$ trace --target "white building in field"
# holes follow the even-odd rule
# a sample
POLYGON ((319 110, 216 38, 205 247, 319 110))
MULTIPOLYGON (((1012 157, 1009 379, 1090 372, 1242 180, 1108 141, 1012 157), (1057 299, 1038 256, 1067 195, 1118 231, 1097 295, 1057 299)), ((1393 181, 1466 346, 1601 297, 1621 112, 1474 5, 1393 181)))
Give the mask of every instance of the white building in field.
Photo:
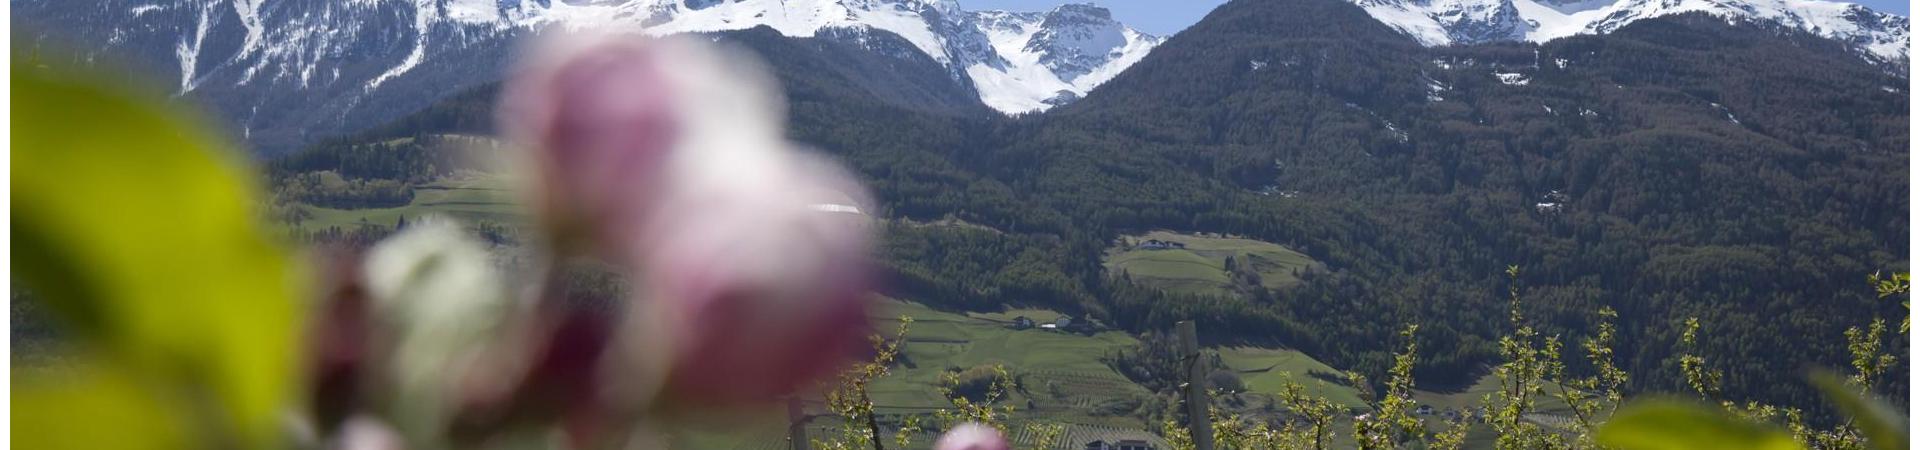
POLYGON ((1134 439, 1120 439, 1122 440, 1111 441, 1095 440, 1087 443, 1083 450, 1155 450, 1155 447, 1150 443, 1144 440, 1134 439))

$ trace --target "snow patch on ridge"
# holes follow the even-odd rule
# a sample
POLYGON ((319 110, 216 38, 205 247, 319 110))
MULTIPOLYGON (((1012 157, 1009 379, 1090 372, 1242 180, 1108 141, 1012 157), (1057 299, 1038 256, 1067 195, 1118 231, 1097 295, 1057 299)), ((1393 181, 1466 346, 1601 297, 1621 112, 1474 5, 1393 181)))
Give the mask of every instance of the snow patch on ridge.
POLYGON ((209 14, 208 9, 201 9, 195 24, 195 30, 189 40, 185 37, 176 42, 175 51, 181 70, 180 87, 179 93, 185 93, 191 91, 195 88, 195 79, 200 53, 211 25, 212 18, 209 14))
POLYGON ((432 4, 432 0, 415 0, 418 7, 414 12, 415 41, 411 51, 399 64, 371 80, 365 88, 365 92, 371 92, 390 79, 405 73, 418 65, 425 57, 431 27, 438 11, 432 4))
POLYGON ((1374 18, 1428 46, 1516 40, 1539 42, 1582 34, 1606 34, 1637 20, 1699 11, 1730 20, 1760 20, 1797 28, 1820 36, 1853 44, 1875 57, 1888 61, 1906 61, 1909 38, 1908 22, 1904 17, 1876 12, 1861 5, 1825 0, 1576 0, 1562 3, 1554 0, 1349 0, 1366 10, 1374 18))
POLYGON ((918 6, 935 7, 916 1, 889 2, 874 0, 748 0, 726 1, 698 8, 684 7, 677 1, 650 0, 617 3, 573 4, 563 1, 555 1, 542 5, 529 2, 523 26, 556 25, 570 28, 613 27, 636 27, 655 35, 743 30, 764 25, 790 37, 813 37, 821 29, 837 27, 869 27, 895 33, 944 65, 950 60, 944 40, 934 32, 918 6))

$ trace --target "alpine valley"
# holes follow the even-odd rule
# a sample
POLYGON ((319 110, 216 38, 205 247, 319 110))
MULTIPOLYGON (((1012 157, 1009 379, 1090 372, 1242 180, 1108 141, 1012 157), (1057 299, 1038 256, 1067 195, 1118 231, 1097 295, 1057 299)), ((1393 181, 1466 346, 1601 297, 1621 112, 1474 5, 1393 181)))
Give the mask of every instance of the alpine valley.
MULTIPOLYGON (((1011 311, 1049 310, 1107 327, 1084 338, 1152 342, 1178 320, 1196 319, 1202 339, 1256 393, 1267 370, 1352 370, 1377 381, 1392 367, 1402 326, 1419 323, 1416 379, 1437 406, 1484 391, 1517 310, 1542 335, 1564 339, 1567 372, 1592 372, 1578 343, 1599 332, 1597 311, 1617 311, 1614 357, 1630 373, 1630 394, 1690 392, 1680 361, 1698 355, 1719 373, 1725 398, 1798 407, 1820 421, 1836 417, 1805 380, 1805 367, 1849 368, 1847 328, 1908 314, 1899 302, 1878 299, 1868 276, 1908 270, 1909 78, 1907 18, 1822 0, 1231 0, 1176 35, 1154 36, 1127 27, 1100 6, 1071 4, 1040 12, 973 11, 947 0, 210 0, 13 0, 16 52, 71 47, 86 61, 112 61, 209 110, 263 158, 278 197, 273 212, 300 233, 330 237, 377 232, 431 212, 459 216, 510 247, 520 220, 488 193, 488 177, 456 163, 459 143, 490 142, 495 91, 518 40, 570 27, 616 26, 660 34, 695 33, 752 50, 774 68, 788 96, 790 136, 845 161, 876 193, 889 298, 947 319, 913 324, 943 337, 909 343, 905 354, 927 370, 966 369, 995 327, 967 328, 1011 311), (1229 350, 1258 347, 1303 358, 1266 360, 1229 350), (1694 346, 1682 345, 1689 317, 1703 324, 1694 346)), ((1067 367, 1028 371, 1031 407, 1103 426, 1153 430, 1174 415, 1149 370, 1104 359, 1111 347, 1065 351, 1004 343, 988 360, 1067 367), (1109 374, 1118 385, 1084 381, 1088 373, 1109 374)), ((1872 387, 1903 408, 1910 392, 1900 380, 1872 387)), ((1890 332, 1879 341, 1890 354, 1907 354, 1906 336, 1890 332)), ((1890 370, 1903 379, 1910 365, 1902 358, 1890 370)))

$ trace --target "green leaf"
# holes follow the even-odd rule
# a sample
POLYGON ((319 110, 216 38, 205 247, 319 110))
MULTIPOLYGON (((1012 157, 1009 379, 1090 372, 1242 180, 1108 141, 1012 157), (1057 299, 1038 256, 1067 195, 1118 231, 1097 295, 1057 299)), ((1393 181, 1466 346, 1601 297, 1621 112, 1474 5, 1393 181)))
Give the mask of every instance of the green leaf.
POLYGON ((14 433, 11 444, 16 447, 51 450, 135 449, 171 449, 201 447, 192 444, 185 433, 191 425, 183 420, 178 408, 155 395, 154 391, 121 371, 105 371, 91 363, 79 362, 54 374, 15 375, 14 386, 34 386, 14 389, 10 402, 13 412, 10 425, 14 433))
POLYGON ((1905 428, 1907 421, 1895 410, 1883 402, 1867 397, 1847 384, 1842 377, 1831 372, 1822 370, 1813 373, 1810 378, 1830 402, 1842 411, 1857 426, 1876 450, 1909 449, 1909 438, 1905 428))
MULTIPOLYGON (((107 87, 89 76, 15 63, 9 77, 13 88, 11 127, 13 275, 67 325, 102 371, 122 380, 125 388, 93 393, 50 387, 14 404, 25 414, 61 406, 68 399, 129 407, 160 401, 178 414, 194 414, 196 436, 254 447, 267 442, 287 404, 293 379, 296 330, 295 277, 285 250, 275 245, 257 219, 258 200, 239 157, 220 146, 188 114, 165 106, 159 97, 140 97, 107 87), (101 397, 124 392, 145 392, 145 399, 101 397)), ((89 439, 80 435, 42 435, 54 429, 15 428, 45 442, 89 439)), ((147 429, 139 424, 91 422, 98 429, 147 429)), ((132 415, 106 412, 101 420, 132 419, 132 415)), ((15 385, 15 392, 42 387, 15 385)))
POLYGON ((1624 450, 1707 450, 1720 449, 1785 450, 1802 448, 1786 431, 1738 419, 1715 409, 1694 404, 1664 400, 1646 400, 1626 406, 1595 433, 1599 444, 1624 450))

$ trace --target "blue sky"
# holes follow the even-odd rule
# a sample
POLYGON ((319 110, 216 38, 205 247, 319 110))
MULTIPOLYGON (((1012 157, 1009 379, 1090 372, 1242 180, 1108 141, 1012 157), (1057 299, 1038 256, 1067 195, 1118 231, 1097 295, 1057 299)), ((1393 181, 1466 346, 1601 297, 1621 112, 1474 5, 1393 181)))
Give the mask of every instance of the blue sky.
MULTIPOLYGON (((1169 35, 1185 28, 1198 20, 1226 0, 1091 0, 1095 3, 1110 8, 1118 20, 1144 32, 1159 35, 1169 35)), ((1043 11, 1071 1, 1063 0, 958 0, 965 8, 974 10, 987 9, 999 9, 1017 11, 1043 11)), ((1909 16, 1910 0, 1861 0, 1857 2, 1879 11, 1909 16)), ((1077 0, 1072 2, 1084 2, 1088 0, 1077 0)))
POLYGON ((1878 11, 1897 14, 1910 17, 1911 2, 1908 0, 1869 0, 1856 2, 1878 11))

